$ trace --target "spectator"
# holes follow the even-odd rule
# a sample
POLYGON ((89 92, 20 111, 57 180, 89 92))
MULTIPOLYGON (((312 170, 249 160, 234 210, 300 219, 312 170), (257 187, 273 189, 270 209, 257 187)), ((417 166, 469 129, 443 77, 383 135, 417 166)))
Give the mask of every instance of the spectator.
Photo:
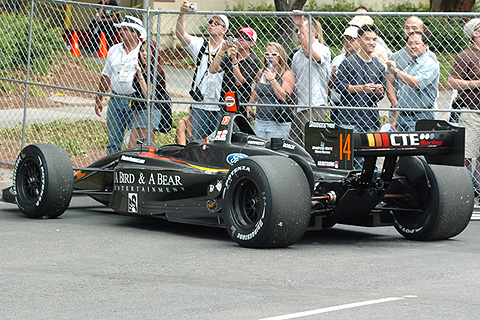
MULTIPOLYGON (((253 103, 275 105, 286 103, 290 104, 289 99, 294 89, 295 79, 293 72, 288 68, 287 61, 287 56, 283 46, 275 42, 268 42, 266 48, 264 55, 264 68, 258 71, 256 79, 256 86, 249 99, 249 103, 253 103)), ((258 106, 255 121, 255 126, 254 130, 256 135, 269 140, 274 137, 287 139, 291 128, 291 121, 279 122, 279 120, 275 115, 276 106, 258 106)), ((246 106, 247 118, 252 118, 253 113, 251 106, 246 106)))
MULTIPOLYGON (((102 93, 108 93, 111 89, 113 95, 124 95, 126 96, 134 94, 133 79, 136 73, 136 66, 138 62, 138 53, 141 46, 141 39, 146 39, 146 32, 140 19, 127 15, 121 24, 118 25, 122 42, 110 48, 104 69, 99 80, 98 89, 99 94, 95 98, 95 111, 97 115, 101 117, 101 113, 103 109, 102 100, 102 93)), ((113 96, 109 100, 107 112, 107 132, 108 136, 107 155, 121 150, 124 136, 126 128, 129 128, 132 122, 133 111, 130 105, 130 99, 113 96)))
POLYGON ((360 13, 364 13, 368 12, 368 9, 364 6, 361 5, 359 6, 358 7, 354 9, 354 12, 360 13))
POLYGON ((341 95, 333 86, 335 79, 336 74, 338 70, 338 67, 344 60, 352 55, 357 53, 358 46, 357 42, 358 32, 358 27, 350 26, 344 31, 343 38, 343 46, 344 52, 336 56, 331 63, 332 73, 331 77, 329 81, 329 86, 331 89, 330 97, 332 104, 338 106, 341 100, 341 95))
POLYGON ((212 74, 224 71, 222 87, 220 98, 224 102, 225 93, 231 91, 237 91, 241 108, 240 112, 246 117, 246 112, 243 106, 244 102, 248 101, 252 91, 252 86, 255 76, 260 68, 261 62, 255 53, 251 50, 257 39, 257 34, 252 28, 246 27, 240 29, 237 33, 239 36, 236 42, 224 41, 222 45, 210 66, 209 70, 212 74))
POLYGON ((328 81, 330 77, 330 71, 331 53, 329 48, 323 44, 323 34, 321 25, 317 20, 312 20, 312 26, 311 31, 308 22, 303 15, 293 15, 292 20, 297 29, 297 37, 300 43, 300 49, 294 54, 291 67, 295 77, 295 90, 296 104, 300 105, 309 106, 307 108, 303 107, 297 108, 290 137, 295 142, 302 145, 304 142, 304 134, 305 124, 310 121, 324 122, 328 115, 328 110, 315 107, 328 107, 328 81), (311 51, 312 59, 308 59, 311 51), (321 41, 317 38, 320 37, 321 41))
MULTIPOLYGON (((108 47, 109 48, 114 45, 115 41, 115 35, 117 31, 115 24, 118 14, 113 8, 101 6, 98 10, 95 18, 90 24, 89 28, 92 34, 92 47, 98 49, 98 46, 101 32, 104 32, 108 47)), ((101 0, 98 4, 109 6, 118 6, 117 0, 101 0)))
POLYGON ((179 145, 186 145, 192 141, 191 130, 191 117, 190 113, 192 108, 190 106, 190 112, 187 116, 183 117, 177 122, 176 135, 176 143, 179 145))
POLYGON ((351 128, 356 132, 368 132, 377 131, 380 126, 379 114, 377 109, 379 101, 383 98, 386 79, 385 74, 385 69, 381 63, 373 55, 375 48, 377 39, 375 26, 367 24, 358 29, 358 40, 359 48, 358 53, 347 58, 340 64, 334 84, 334 88, 341 94, 340 106, 351 107, 363 108, 357 110, 339 109, 335 109, 332 114, 332 120, 336 123, 351 128))
MULTIPOLYGON (((480 111, 480 19, 476 18, 467 22, 464 27, 464 35, 469 42, 469 46, 456 57, 448 80, 449 85, 454 89, 458 90, 458 94, 455 102, 459 107, 458 109, 480 111)), ((465 166, 471 170, 475 191, 476 197, 480 195, 479 175, 479 168, 478 164, 480 160, 480 113, 460 113, 459 122, 459 126, 465 127, 465 166), (476 167, 473 162, 477 163, 476 167)))
MULTIPOLYGON (((381 37, 377 36, 377 44, 373 53, 373 57, 377 58, 385 67, 387 61, 392 55, 392 51, 388 47, 384 40, 381 37)), ((365 25, 374 25, 374 20, 369 16, 363 15, 359 15, 353 17, 349 24, 349 25, 358 27, 359 28, 365 25)))
MULTIPOLYGON (((193 105, 191 116, 192 136, 194 140, 201 139, 209 135, 216 130, 221 119, 222 115, 219 105, 211 104, 219 102, 223 77, 223 72, 212 74, 208 71, 210 64, 214 59, 218 51, 222 46, 225 34, 229 26, 229 21, 227 17, 223 15, 218 15, 210 16, 207 29, 209 36, 208 40, 188 34, 185 30, 185 14, 179 14, 176 26, 176 36, 194 60, 197 66, 195 75, 193 80, 191 93, 192 97, 195 101, 204 102, 203 104, 197 104, 193 105)), ((183 12, 188 11, 189 2, 185 0, 181 5, 180 10, 183 12)))
MULTIPOLYGON (((427 55, 428 47, 428 40, 425 34, 420 31, 415 31, 410 33, 407 39, 407 49, 412 59, 412 63, 406 66, 404 70, 400 70, 397 66, 396 62, 391 60, 387 61, 388 68, 398 82, 398 86, 395 87, 395 94, 398 108, 402 108, 435 109, 435 101, 438 94, 439 72, 439 63, 427 55)), ((395 129, 399 131, 414 131, 416 122, 421 119, 434 119, 434 112, 398 111, 395 114, 395 118, 391 125, 395 129)))
MULTIPOLYGON (((414 31, 419 31, 424 33, 428 37, 428 31, 422 20, 418 17, 414 16, 410 16, 405 22, 404 28, 403 32, 405 40, 407 39, 409 34, 414 31)), ((387 96, 393 108, 395 108, 398 106, 398 102, 396 92, 398 89, 399 81, 396 80, 392 72, 387 67, 387 96)), ((404 46, 403 48, 393 54, 390 60, 395 61, 397 69, 401 71, 406 69, 405 68, 412 63, 412 58, 408 51, 408 47, 404 46)), ((427 49, 427 55, 434 60, 438 61, 435 54, 431 51, 427 49)))
MULTIPOLYGON (((145 40, 140 48, 138 62, 136 65, 136 74, 133 80, 133 87, 135 91, 132 97, 147 99, 149 93, 151 98, 164 97, 166 89, 165 84, 165 75, 161 65, 161 60, 159 55, 155 53, 155 43, 151 41, 150 50, 150 67, 149 71, 147 65, 148 51, 148 46, 145 40), (150 73, 150 89, 147 88, 148 82, 148 70, 150 73), (155 63, 155 55, 157 55, 157 63, 155 63), (157 70, 154 69, 156 66, 157 70)), ((135 147, 137 140, 144 140, 148 139, 148 110, 146 101, 132 100, 131 105, 134 112, 133 121, 129 144, 129 148, 135 147)), ((154 132, 159 126, 162 115, 160 105, 150 104, 153 106, 151 114, 151 127, 152 131, 151 135, 152 141, 154 136, 154 132)))

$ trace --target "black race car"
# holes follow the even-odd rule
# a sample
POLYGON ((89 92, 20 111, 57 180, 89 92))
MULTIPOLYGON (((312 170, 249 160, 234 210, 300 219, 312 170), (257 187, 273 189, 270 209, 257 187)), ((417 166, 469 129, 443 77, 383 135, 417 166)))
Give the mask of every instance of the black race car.
MULTIPOLYGON (((122 214, 155 216, 176 222, 225 227, 233 240, 244 247, 286 247, 299 241, 307 230, 329 228, 336 224, 367 226, 381 226, 392 225, 406 238, 416 240, 434 240, 451 238, 462 232, 470 221, 474 203, 474 193, 470 175, 464 167, 464 129, 439 121, 427 120, 418 122, 416 132, 355 133, 330 123, 310 123, 306 131, 306 148, 302 147, 289 140, 279 139, 265 140, 256 136, 247 120, 236 112, 226 112, 216 133, 202 141, 196 141, 186 145, 140 146, 107 156, 84 168, 73 168, 68 155, 61 147, 50 144, 34 144, 23 148, 15 164, 13 187, 3 191, 4 200, 15 201, 25 216, 33 218, 54 218, 63 214, 69 205, 72 195, 78 194, 87 195, 122 214), (362 170, 353 170, 354 157, 363 157, 362 170), (378 157, 383 157, 383 165, 379 164, 378 157)), ((227 99, 228 111, 235 111, 235 102, 227 99)))

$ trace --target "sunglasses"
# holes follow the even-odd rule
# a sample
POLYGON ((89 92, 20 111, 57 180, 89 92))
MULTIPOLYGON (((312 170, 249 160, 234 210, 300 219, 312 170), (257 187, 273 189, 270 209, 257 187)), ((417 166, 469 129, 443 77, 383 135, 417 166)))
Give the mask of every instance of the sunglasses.
POLYGON ((357 38, 349 37, 345 36, 344 39, 344 41, 349 42, 353 41, 357 38))
POLYGON ((218 21, 212 20, 211 19, 208 23, 209 25, 214 24, 216 26, 224 26, 223 24, 218 21))
POLYGON ((239 37, 240 38, 246 41, 253 41, 251 38, 244 34, 240 34, 239 37))
POLYGON ((264 55, 266 57, 270 56, 275 57, 279 56, 279 53, 275 52, 265 52, 264 55))

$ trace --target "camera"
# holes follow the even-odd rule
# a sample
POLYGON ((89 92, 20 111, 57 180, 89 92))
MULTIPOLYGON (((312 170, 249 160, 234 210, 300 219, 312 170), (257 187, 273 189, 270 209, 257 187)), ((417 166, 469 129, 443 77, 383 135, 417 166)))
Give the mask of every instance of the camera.
POLYGON ((189 3, 188 6, 188 11, 197 11, 198 5, 197 3, 189 3))
POLYGON ((192 100, 199 102, 203 101, 204 98, 203 95, 198 87, 194 87, 196 88, 189 91, 189 95, 194 99, 192 100))
POLYGON ((238 39, 236 38, 230 37, 229 39, 229 43, 233 45, 235 45, 237 43, 238 39))

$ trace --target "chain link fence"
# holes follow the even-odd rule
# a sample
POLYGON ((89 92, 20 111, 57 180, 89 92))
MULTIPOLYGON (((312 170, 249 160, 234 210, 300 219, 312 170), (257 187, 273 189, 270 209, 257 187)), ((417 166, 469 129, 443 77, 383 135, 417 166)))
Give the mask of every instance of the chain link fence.
MULTIPOLYGON (((355 17, 355 13, 339 12, 309 12, 292 20, 292 13, 268 12, 199 12, 161 11, 96 5, 67 1, 32 1, 21 2, 14 8, 3 8, 5 14, 0 15, 0 123, 0 164, 12 165, 22 147, 28 144, 42 142, 59 144, 67 150, 75 167, 84 166, 105 155, 108 142, 105 110, 113 93, 106 94, 103 103, 105 107, 100 118, 94 112, 94 100, 98 90, 98 82, 105 63, 104 50, 121 41, 118 29, 112 23, 119 23, 128 15, 140 18, 148 32, 147 38, 156 42, 173 108, 173 128, 168 132, 146 137, 149 143, 164 144, 175 143, 177 122, 183 117, 188 121, 192 105, 193 131, 209 127, 201 122, 205 117, 199 110, 215 111, 222 108, 222 89, 235 89, 240 92, 244 106, 250 106, 255 117, 251 122, 259 135, 279 135, 303 144, 303 122, 310 120, 334 121, 361 131, 379 131, 384 124, 392 124, 397 117, 391 106, 397 104, 398 125, 424 117, 432 117, 456 122, 465 115, 478 116, 478 111, 463 108, 452 112, 452 106, 458 106, 456 92, 448 81, 455 59, 470 44, 463 31, 465 23, 473 17, 460 14, 418 13, 428 37, 428 46, 435 64, 428 68, 428 77, 419 69, 412 69, 412 64, 387 68, 387 61, 406 48, 420 48, 425 40, 413 38, 406 40, 404 26, 411 13, 370 13, 355 17), (355 50, 369 50, 367 41, 352 39, 352 26, 366 23, 376 25, 377 45, 373 55, 381 61, 372 70, 350 57, 339 65, 339 57, 350 54, 353 45, 355 50), (200 44, 215 33, 222 32, 225 23, 218 14, 227 15, 229 26, 223 38, 235 38, 236 44, 207 48, 206 59, 211 72, 199 65, 196 86, 191 87, 200 44), (428 89, 427 98, 410 99, 416 95, 401 79, 402 72, 416 72, 428 79, 420 86, 420 90, 428 89), (360 94, 364 98, 356 99, 345 93, 349 85, 373 83, 378 86, 360 94), (197 46, 182 44, 176 31, 179 13, 185 14, 185 32, 197 46), (313 46, 323 54, 318 59, 310 46, 302 47, 302 38, 317 37, 319 44, 313 46), (191 94, 197 86, 202 90, 203 101, 195 101, 191 94), (96 16, 100 7, 102 17, 112 22, 99 23, 96 16), (394 79, 392 93, 387 95, 388 79, 394 79), (256 36, 245 29, 238 31, 246 26, 255 30, 256 36), (270 60, 275 71, 261 71, 269 68, 270 60), (311 54, 318 62, 306 59, 311 54), (237 54, 229 57, 234 46, 237 54), (240 76, 234 71, 240 66, 240 76), (223 79, 230 79, 230 83, 223 83, 223 79)), ((477 191, 479 167, 475 158, 480 145, 468 144, 466 153, 473 156, 470 167, 477 191)), ((205 132, 193 133, 195 139, 216 132, 206 128, 205 132)), ((159 100, 152 97, 146 100, 150 109, 159 100)), ((206 112, 207 120, 215 122, 215 116, 206 112)), ((469 76, 470 69, 453 77, 469 76)), ((158 54, 148 48, 148 55, 158 54)), ((148 130, 155 129, 148 123, 148 130)))

